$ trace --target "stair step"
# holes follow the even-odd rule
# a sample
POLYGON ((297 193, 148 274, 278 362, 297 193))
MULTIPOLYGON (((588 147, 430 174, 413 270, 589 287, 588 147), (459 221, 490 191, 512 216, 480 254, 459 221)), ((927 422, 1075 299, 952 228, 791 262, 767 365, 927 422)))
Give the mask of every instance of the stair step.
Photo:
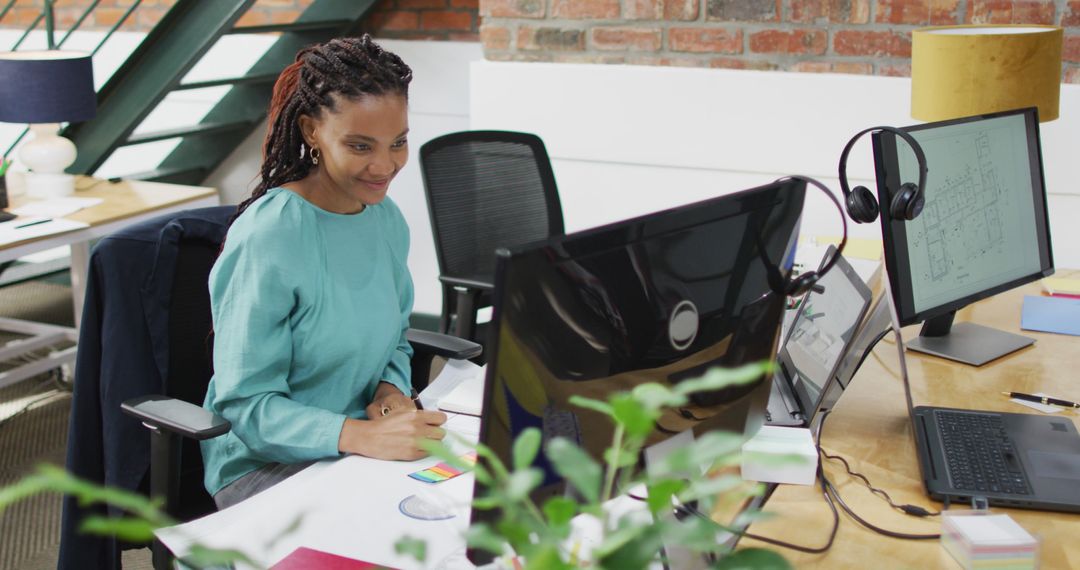
POLYGON ((233 77, 211 80, 183 83, 173 88, 174 91, 200 89, 219 86, 261 83, 270 83, 276 81, 279 74, 278 72, 270 73, 255 74, 237 77, 233 77))
POLYGON ((237 26, 226 32, 230 34, 247 34, 281 32, 299 32, 341 28, 353 24, 353 20, 341 19, 333 20, 311 21, 304 21, 288 23, 259 25, 237 26))
POLYGON ((224 123, 204 123, 130 136, 127 140, 122 142, 119 146, 127 146, 196 135, 218 134, 238 130, 248 130, 254 125, 249 120, 224 123))
POLYGON ((125 175, 123 179, 129 179, 149 181, 196 184, 190 180, 203 180, 209 173, 207 169, 200 166, 194 167, 186 167, 162 168, 125 175))

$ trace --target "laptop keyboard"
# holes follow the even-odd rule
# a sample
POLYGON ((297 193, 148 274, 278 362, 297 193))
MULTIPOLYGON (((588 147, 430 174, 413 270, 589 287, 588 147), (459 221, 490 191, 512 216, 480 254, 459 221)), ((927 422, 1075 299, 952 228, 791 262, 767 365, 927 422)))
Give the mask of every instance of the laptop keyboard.
POLYGON ((935 410, 934 414, 941 433, 950 482, 956 490, 1015 494, 1020 495, 1030 495, 1030 488, 1018 459, 1016 449, 1006 432, 1003 420, 1000 415, 935 410))

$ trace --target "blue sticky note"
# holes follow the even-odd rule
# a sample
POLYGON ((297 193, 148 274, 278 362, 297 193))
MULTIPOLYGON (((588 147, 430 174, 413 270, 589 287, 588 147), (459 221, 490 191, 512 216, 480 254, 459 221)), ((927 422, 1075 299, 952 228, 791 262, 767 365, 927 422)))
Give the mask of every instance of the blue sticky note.
POLYGON ((1065 334, 1080 336, 1080 299, 1076 299, 1061 297, 1035 296, 1025 296, 1022 309, 1021 328, 1027 330, 1065 334))

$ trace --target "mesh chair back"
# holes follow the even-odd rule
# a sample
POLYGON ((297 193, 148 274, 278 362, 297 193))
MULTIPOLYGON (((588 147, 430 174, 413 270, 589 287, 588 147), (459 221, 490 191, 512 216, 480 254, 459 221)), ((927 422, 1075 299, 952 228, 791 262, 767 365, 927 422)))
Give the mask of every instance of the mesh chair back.
MULTIPOLYGON (((212 374, 212 321, 208 285, 208 278, 221 244, 195 239, 182 239, 179 245, 169 307, 169 370, 165 388, 165 395, 202 405, 212 374)), ((180 520, 189 520, 217 510, 203 484, 204 467, 199 442, 185 438, 181 445, 178 512, 170 513, 180 520)))
POLYGON ((548 154, 540 138, 532 134, 498 131, 471 131, 444 135, 423 145, 420 152, 421 167, 441 276, 477 278, 490 283, 493 277, 496 248, 521 244, 564 233, 562 212, 548 154))

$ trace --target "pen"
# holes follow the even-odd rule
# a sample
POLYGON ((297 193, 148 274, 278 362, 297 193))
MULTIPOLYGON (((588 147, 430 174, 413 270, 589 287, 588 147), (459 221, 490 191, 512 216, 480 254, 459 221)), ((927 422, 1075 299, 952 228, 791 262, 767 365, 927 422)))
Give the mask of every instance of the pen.
POLYGON ((417 410, 422 410, 424 409, 418 392, 413 388, 411 394, 411 398, 415 405, 417 410))
POLYGON ((1012 398, 1041 403, 1045 405, 1052 405, 1070 408, 1080 408, 1080 403, 1054 398, 1015 392, 1002 392, 1002 394, 1012 398))
POLYGON ((50 217, 45 219, 43 219, 25 223, 18 225, 14 226, 14 229, 19 229, 49 222, 53 221, 50 217))

